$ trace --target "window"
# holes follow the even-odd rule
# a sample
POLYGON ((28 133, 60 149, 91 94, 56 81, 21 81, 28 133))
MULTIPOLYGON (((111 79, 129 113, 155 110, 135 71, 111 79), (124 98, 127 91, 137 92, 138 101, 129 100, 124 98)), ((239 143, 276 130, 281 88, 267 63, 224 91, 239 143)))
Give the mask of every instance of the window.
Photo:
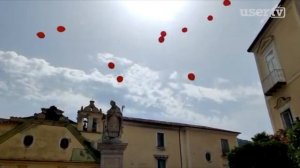
POLYGON ((93 119, 92 128, 92 132, 96 132, 97 130, 97 119, 95 118, 93 119))
POLYGON ((84 118, 83 121, 83 131, 87 131, 87 130, 88 124, 87 126, 88 122, 87 118, 84 118))
POLYGON ((164 133, 157 133, 157 147, 162 148, 164 148, 165 147, 164 142, 164 133))
POLYGON ((206 152, 205 157, 208 162, 212 161, 211 160, 211 154, 208 152, 206 152))
POLYGON ((64 149, 68 148, 69 144, 69 140, 66 138, 62 138, 64 139, 61 139, 60 143, 60 147, 63 149, 64 149))
POLYGON ((287 110, 281 113, 281 116, 283 124, 286 129, 291 128, 293 124, 293 119, 290 109, 287 109, 287 110))
POLYGON ((33 136, 31 135, 26 135, 23 140, 23 144, 27 147, 30 147, 28 146, 32 145, 33 141, 33 136))
POLYGON ((154 155, 155 159, 156 157, 157 163, 157 168, 166 168, 166 162, 168 158, 168 155, 154 155))
POLYGON ((230 150, 228 140, 226 139, 221 139, 222 154, 223 155, 227 155, 227 154, 229 151, 230 150))
POLYGON ((272 42, 266 49, 264 53, 265 60, 267 65, 267 72, 270 73, 277 69, 281 69, 280 65, 277 59, 274 45, 272 42))
POLYGON ((166 160, 164 159, 157 159, 157 167, 160 168, 166 168, 166 160))

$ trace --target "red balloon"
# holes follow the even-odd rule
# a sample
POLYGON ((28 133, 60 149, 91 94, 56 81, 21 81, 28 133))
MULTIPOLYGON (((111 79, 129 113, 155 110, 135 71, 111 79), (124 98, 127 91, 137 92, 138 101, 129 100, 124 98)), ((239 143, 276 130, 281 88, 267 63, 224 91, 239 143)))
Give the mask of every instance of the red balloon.
POLYGON ((183 33, 187 32, 189 30, 185 27, 183 27, 182 30, 183 33))
POLYGON ((164 41, 165 40, 163 36, 160 36, 158 40, 160 43, 163 43, 164 41))
POLYGON ((36 35, 40 38, 45 38, 45 33, 43 32, 38 32, 36 35))
POLYGON ((195 80, 195 74, 193 73, 189 73, 188 75, 188 79, 192 81, 195 80))
POLYGON ((110 69, 114 69, 115 65, 113 62, 109 62, 108 65, 108 66, 110 69))
POLYGON ((58 26, 57 29, 58 32, 64 32, 65 31, 65 27, 63 26, 58 26))
POLYGON ((117 82, 121 83, 123 80, 123 76, 117 76, 117 82))
POLYGON ((165 37, 167 35, 166 31, 161 31, 160 35, 161 33, 161 36, 165 37))
POLYGON ((229 0, 224 0, 223 4, 224 6, 228 6, 231 5, 231 1, 229 0))
POLYGON ((212 21, 213 20, 213 16, 211 15, 210 15, 206 18, 210 21, 212 21))

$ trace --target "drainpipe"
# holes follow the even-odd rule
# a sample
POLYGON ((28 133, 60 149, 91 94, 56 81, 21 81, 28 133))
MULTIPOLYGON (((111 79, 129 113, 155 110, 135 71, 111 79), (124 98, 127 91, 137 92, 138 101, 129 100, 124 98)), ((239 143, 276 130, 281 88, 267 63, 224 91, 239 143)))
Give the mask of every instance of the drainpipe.
POLYGON ((179 142, 180 156, 180 162, 181 168, 182 168, 182 156, 181 143, 181 127, 179 127, 179 142))

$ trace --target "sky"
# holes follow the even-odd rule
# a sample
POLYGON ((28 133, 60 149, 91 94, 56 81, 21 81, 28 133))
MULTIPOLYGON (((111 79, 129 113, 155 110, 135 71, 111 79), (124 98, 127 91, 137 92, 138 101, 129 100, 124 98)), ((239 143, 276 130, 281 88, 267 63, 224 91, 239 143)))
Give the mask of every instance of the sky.
POLYGON ((263 94, 253 53, 246 53, 248 48, 268 18, 268 16, 241 16, 241 9, 270 9, 278 4, 279 0, 231 0, 231 6, 223 6, 223 0, 150 1, 120 1, 116 0, 110 1, 102 0, 78 1, 20 1, 14 0, 10 1, 0 0, 0 118, 19 117, 30 116, 41 111, 41 107, 49 107, 53 105, 64 111, 65 115, 76 122, 77 112, 81 106, 87 106, 92 98, 95 103, 105 114, 110 107, 109 100, 114 100, 120 108, 124 104, 123 116, 133 117, 202 125, 241 132, 238 138, 249 139, 258 132, 265 131, 272 134, 272 129, 263 94), (166 31, 167 34, 163 43, 158 41, 161 31, 166 31), (63 32, 56 31, 59 24, 67 29, 63 32), (37 38, 37 32, 45 32, 45 38, 37 38), (190 72, 195 74, 195 80, 191 80, 187 77, 190 72), (115 68, 111 69, 106 65, 110 62, 114 62, 115 68), (123 76, 123 82, 116 81, 116 76, 123 76), (214 16, 212 21, 206 20, 209 15, 214 16), (183 27, 187 28, 188 32, 182 33, 183 27))

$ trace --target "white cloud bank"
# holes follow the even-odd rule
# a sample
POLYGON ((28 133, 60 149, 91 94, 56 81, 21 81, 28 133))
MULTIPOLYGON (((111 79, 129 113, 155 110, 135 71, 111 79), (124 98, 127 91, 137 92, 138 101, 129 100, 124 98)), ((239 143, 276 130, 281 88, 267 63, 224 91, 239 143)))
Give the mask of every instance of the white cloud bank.
MULTIPOLYGON (((72 110, 78 109, 82 105, 86 105, 90 98, 99 99, 93 95, 99 95, 104 90, 118 90, 117 97, 126 100, 128 104, 136 104, 144 109, 137 109, 134 107, 127 108, 135 109, 137 114, 139 110, 151 113, 157 113, 162 118, 155 118, 211 126, 239 131, 245 131, 246 127, 239 127, 239 125, 245 121, 237 121, 233 114, 238 113, 238 109, 231 113, 219 115, 221 113, 204 113, 204 111, 223 111, 212 107, 206 107, 200 108, 194 104, 202 104, 204 100, 221 105, 228 102, 236 103, 234 102, 252 101, 262 97, 262 93, 260 85, 242 86, 234 86, 226 88, 218 88, 217 85, 211 88, 193 84, 189 81, 183 82, 182 81, 174 82, 178 75, 176 71, 170 74, 163 74, 148 67, 143 66, 125 58, 116 57, 108 53, 101 53, 96 56, 96 60, 105 64, 112 60, 116 65, 120 65, 118 73, 122 73, 124 77, 124 82, 118 83, 115 78, 118 74, 113 70, 106 74, 102 73, 98 69, 94 69, 90 72, 64 67, 57 67, 52 65, 43 59, 25 57, 14 52, 8 52, 0 51, 0 96, 10 96, 21 97, 27 100, 43 102, 51 101, 67 107, 67 109, 72 110), (148 108, 157 109, 159 111, 149 111, 148 108), (166 80, 162 78, 162 75, 169 76, 166 80)), ((218 78, 217 81, 228 85, 230 81, 223 78, 218 78)), ((132 116, 134 116, 134 112, 127 112, 132 116)), ((147 113, 142 114, 147 118, 147 113)), ((265 103, 263 101, 260 105, 265 103)))

